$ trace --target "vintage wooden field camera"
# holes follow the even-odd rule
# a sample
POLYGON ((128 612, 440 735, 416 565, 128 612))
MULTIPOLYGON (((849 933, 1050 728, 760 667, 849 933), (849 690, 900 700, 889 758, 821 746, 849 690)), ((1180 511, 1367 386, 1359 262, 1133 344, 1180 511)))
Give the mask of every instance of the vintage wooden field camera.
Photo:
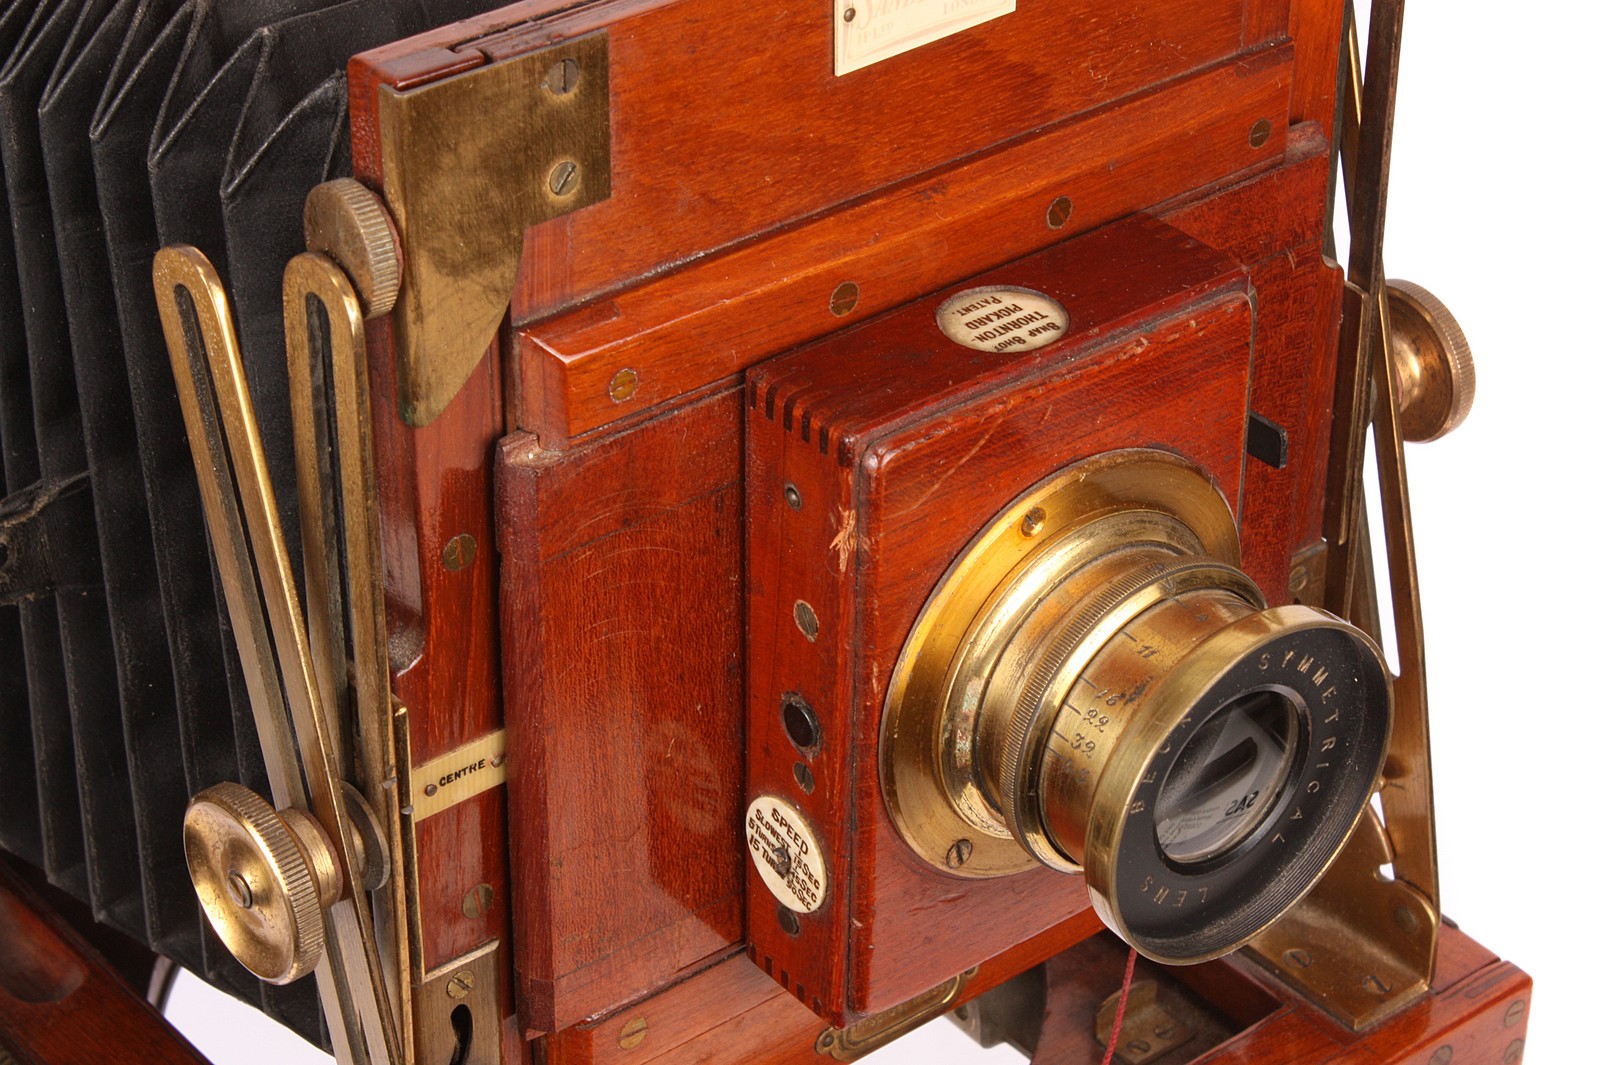
POLYGON ((1384 279, 1382 235, 1403 3, 1373 0, 1365 65, 1343 0, 913 0, 521 2, 215 4, 82 0, 0 13, 0 108, 14 271, 0 276, 5 332, 0 647, 3 844, 17 858, 0 901, 0 1040, 20 1062, 77 1060, 107 1027, 157 1061, 193 1057, 77 938, 95 920, 136 942, 131 969, 164 954, 284 1020, 349 1063, 847 1062, 946 1012, 983 1042, 1011 1041, 1041 1062, 1266 1061, 1505 1062, 1520 1054, 1530 983, 1438 915, 1421 642, 1401 441, 1442 435, 1471 407, 1472 361, 1454 319, 1425 289, 1384 279), (1380 473, 1398 672, 1385 665, 1361 471, 1370 433, 1380 473), (76 932, 44 909, 56 890, 89 904, 76 932), (1348 263, 1332 258, 1339 216, 1349 218, 1348 263))

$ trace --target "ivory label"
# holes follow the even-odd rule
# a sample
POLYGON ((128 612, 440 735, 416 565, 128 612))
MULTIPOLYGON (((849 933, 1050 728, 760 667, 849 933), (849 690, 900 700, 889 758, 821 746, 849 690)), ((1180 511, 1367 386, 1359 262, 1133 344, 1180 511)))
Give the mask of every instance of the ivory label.
POLYGON ((748 806, 745 825, 748 846, 758 873, 779 902, 795 912, 806 913, 816 911, 827 895, 827 875, 818 840, 798 808, 782 799, 772 796, 760 796, 748 806))
POLYGON ((835 0, 835 74, 841 76, 1015 11, 1015 0, 835 0))
POLYGON ((942 332, 951 340, 966 347, 989 352, 1028 351, 1053 343, 1064 335, 1069 323, 1067 312, 1053 298, 1029 289, 1002 287, 985 287, 965 290, 947 300, 937 309, 937 322, 942 332))

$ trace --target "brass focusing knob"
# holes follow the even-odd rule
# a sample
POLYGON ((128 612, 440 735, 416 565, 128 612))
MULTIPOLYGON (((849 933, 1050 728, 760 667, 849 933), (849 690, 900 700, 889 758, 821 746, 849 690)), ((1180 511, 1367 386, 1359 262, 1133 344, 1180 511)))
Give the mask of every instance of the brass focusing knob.
POLYGON ((304 206, 304 227, 307 249, 330 257, 344 270, 357 291, 365 318, 387 315, 396 304, 402 277, 402 260, 397 232, 381 198, 356 180, 342 177, 317 186, 309 193, 304 206))
POLYGON ((328 836, 311 816, 294 808, 278 811, 250 790, 232 782, 206 789, 191 800, 184 819, 185 854, 192 880, 210 923, 231 953, 249 970, 270 983, 287 984, 313 971, 324 950, 323 908, 338 900, 343 883, 328 836))
POLYGON ((1259 589, 1240 569, 1237 533, 1228 505, 1202 470, 1164 451, 1129 450, 1096 457, 1061 471, 1017 500, 982 531, 945 575, 913 629, 891 682, 880 739, 880 778, 895 825, 915 852, 940 871, 963 877, 993 877, 1043 866, 1086 876, 1093 905, 1107 925, 1147 956, 1166 963, 1194 963, 1237 948, 1275 920, 1317 882, 1367 807, 1382 765, 1391 719, 1389 677, 1373 641, 1349 624, 1310 606, 1267 607, 1259 589))
POLYGON ((1410 281, 1394 280, 1387 283, 1390 318, 1391 352, 1396 368, 1402 434, 1407 441, 1424 442, 1438 439, 1457 428, 1470 412, 1475 396, 1475 369, 1470 346, 1457 320, 1436 296, 1410 281))

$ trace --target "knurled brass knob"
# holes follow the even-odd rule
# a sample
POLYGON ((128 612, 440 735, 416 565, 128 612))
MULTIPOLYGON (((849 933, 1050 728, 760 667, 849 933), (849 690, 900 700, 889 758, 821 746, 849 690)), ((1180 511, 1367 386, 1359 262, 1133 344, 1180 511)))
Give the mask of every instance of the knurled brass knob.
POLYGON ((343 881, 327 835, 311 816, 297 809, 277 810, 250 790, 232 782, 207 788, 191 800, 184 821, 185 854, 191 877, 206 915, 225 946, 249 970, 269 983, 287 984, 313 971, 324 950, 323 910, 340 896, 343 881))
POLYGON ((307 250, 329 256, 345 271, 358 294, 365 318, 387 315, 395 306, 401 282, 402 260, 397 232, 381 197, 353 179, 341 178, 316 186, 307 197, 304 209, 304 227, 307 250))
POLYGON ((1471 349, 1457 320, 1436 296, 1410 281, 1392 280, 1387 283, 1390 317, 1391 350, 1398 378, 1401 431, 1406 441, 1423 442, 1437 439, 1457 428, 1471 411, 1475 395, 1475 370, 1471 349))

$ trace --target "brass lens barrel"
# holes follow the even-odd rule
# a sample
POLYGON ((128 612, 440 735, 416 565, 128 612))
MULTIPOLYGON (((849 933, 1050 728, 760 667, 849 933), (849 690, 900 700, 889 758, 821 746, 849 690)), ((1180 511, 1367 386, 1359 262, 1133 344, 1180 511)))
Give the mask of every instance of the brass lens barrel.
POLYGON ((1039 865, 1085 874, 1101 918, 1146 955, 1167 962, 1196 962, 1234 949, 1260 931, 1310 888, 1337 853, 1369 799, 1381 768, 1390 722, 1389 677, 1375 646, 1359 629, 1304 605, 1268 608, 1258 588, 1237 567, 1237 538, 1226 503, 1200 470, 1168 454, 1143 450, 1113 453, 1070 468, 1018 501, 981 533, 946 576, 908 640, 891 687, 881 739, 884 793, 903 837, 929 862, 961 876, 995 876, 1039 865), (945 858, 958 838, 972 858, 953 870, 945 858))

